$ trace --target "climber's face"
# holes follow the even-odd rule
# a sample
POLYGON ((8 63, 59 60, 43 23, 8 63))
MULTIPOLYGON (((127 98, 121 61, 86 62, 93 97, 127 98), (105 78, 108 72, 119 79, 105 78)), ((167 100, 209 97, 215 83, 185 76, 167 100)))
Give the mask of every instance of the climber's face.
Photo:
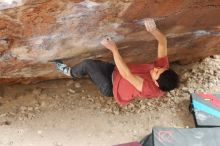
POLYGON ((155 67, 157 68, 152 68, 154 69, 150 70, 150 74, 152 79, 157 86, 159 87, 159 83, 158 85, 157 81, 162 73, 167 70, 167 68, 163 68, 155 67))

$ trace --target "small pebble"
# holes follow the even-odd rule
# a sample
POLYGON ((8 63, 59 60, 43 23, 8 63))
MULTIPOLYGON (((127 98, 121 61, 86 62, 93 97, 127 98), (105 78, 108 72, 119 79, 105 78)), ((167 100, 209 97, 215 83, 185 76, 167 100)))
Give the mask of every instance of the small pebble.
POLYGON ((75 87, 77 88, 81 88, 81 84, 77 82, 76 84, 75 82, 75 87))
POLYGON ((68 92, 72 94, 75 94, 76 92, 76 91, 72 89, 68 89, 68 92))

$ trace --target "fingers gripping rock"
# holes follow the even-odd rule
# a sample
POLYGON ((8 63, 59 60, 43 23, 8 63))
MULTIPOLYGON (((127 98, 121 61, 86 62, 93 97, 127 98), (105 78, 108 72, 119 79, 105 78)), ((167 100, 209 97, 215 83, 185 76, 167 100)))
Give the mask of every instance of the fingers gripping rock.
POLYGON ((156 29, 156 25, 154 19, 150 18, 147 18, 145 21, 145 26, 147 30, 147 31, 151 32, 155 30, 156 29))

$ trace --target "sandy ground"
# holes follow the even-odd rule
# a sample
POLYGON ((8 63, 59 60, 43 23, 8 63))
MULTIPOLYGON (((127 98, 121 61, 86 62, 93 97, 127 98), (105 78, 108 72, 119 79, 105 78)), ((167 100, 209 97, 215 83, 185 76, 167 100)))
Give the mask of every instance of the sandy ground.
POLYGON ((106 146, 133 141, 138 141, 151 132, 152 127, 182 127, 186 128, 194 127, 194 122, 191 114, 188 110, 190 96, 190 92, 198 91, 213 92, 217 93, 220 92, 220 55, 205 59, 201 62, 194 63, 187 65, 181 65, 173 64, 172 66, 181 76, 181 84, 179 89, 168 93, 165 97, 157 99, 137 100, 127 106, 121 107, 115 103, 114 98, 102 97, 93 84, 87 78, 79 81, 73 81, 69 79, 44 82, 32 85, 24 85, 0 86, 0 146, 106 146))

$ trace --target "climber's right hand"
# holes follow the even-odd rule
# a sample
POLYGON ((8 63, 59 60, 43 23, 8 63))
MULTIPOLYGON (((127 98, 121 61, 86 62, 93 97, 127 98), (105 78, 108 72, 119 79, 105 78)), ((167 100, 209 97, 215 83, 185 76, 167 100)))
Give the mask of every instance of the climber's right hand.
POLYGON ((156 30, 157 27, 156 26, 154 19, 150 18, 145 19, 145 22, 144 23, 147 31, 151 32, 155 30, 156 30))

